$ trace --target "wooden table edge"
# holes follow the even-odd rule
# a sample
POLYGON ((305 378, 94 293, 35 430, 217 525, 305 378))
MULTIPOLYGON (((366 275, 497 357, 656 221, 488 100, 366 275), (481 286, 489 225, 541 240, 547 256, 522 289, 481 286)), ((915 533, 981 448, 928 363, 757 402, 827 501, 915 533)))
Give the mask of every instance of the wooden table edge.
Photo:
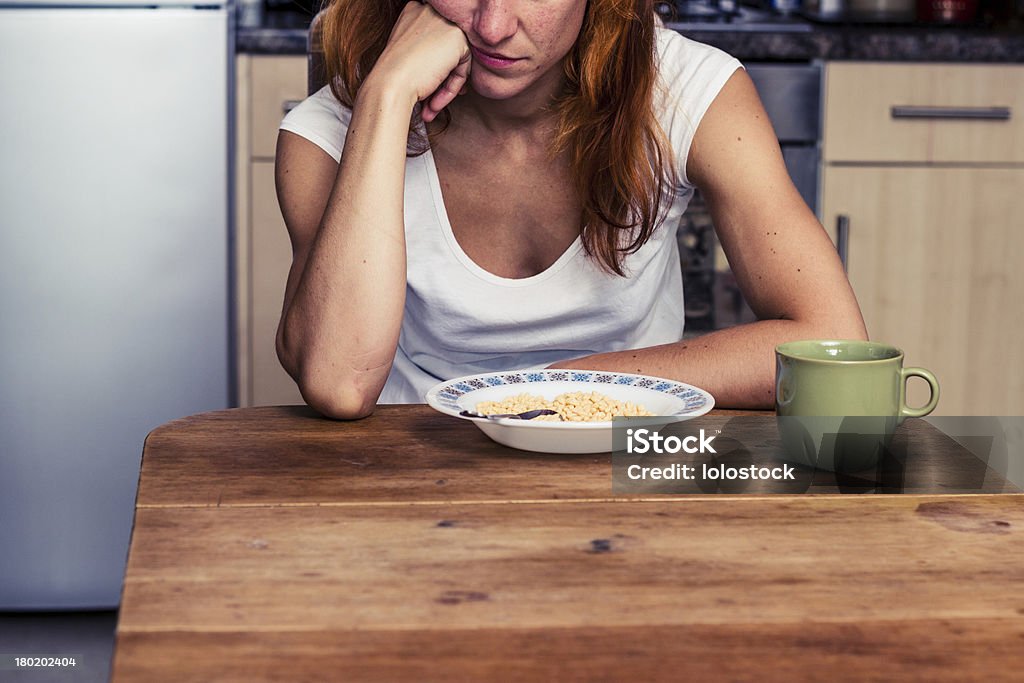
POLYGON ((691 503, 772 501, 789 502, 812 499, 856 500, 928 499, 955 500, 990 498, 1004 499, 1017 498, 1024 500, 1024 492, 987 493, 919 493, 845 494, 841 493, 757 494, 686 494, 665 496, 537 499, 432 500, 382 501, 346 501, 251 503, 206 503, 135 504, 137 510, 152 509, 289 508, 339 507, 343 508, 428 507, 489 505, 563 505, 609 503, 625 504, 640 503, 657 503, 680 504, 691 503))

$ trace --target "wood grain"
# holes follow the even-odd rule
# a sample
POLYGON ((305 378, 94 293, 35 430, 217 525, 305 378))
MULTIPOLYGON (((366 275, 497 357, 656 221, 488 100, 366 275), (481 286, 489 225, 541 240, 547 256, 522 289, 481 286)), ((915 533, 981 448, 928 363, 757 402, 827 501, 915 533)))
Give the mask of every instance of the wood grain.
POLYGON ((1024 496, 922 497, 852 497, 722 500, 712 498, 651 502, 415 506, 142 509, 138 511, 119 627, 123 630, 224 630, 243 623, 254 629, 386 628, 473 628, 502 623, 524 627, 566 628, 595 624, 631 625, 680 623, 820 621, 900 618, 1011 617, 1024 606, 1024 544, 1024 496), (743 598, 725 614, 721 600, 743 598))
POLYGON ((350 630, 325 630, 305 632, 146 633, 134 632, 119 634, 114 671, 114 681, 250 683, 254 681, 311 682, 330 681, 690 681, 1017 681, 1024 664, 1024 632, 1020 619, 939 619, 836 623, 792 623, 771 625, 715 624, 559 629, 492 628, 450 631, 409 631, 365 632, 350 630))
MULTIPOLYGON (((494 444, 470 424, 447 418, 424 406, 383 406, 367 420, 345 423, 323 420, 304 407, 277 407, 215 412, 179 420, 155 430, 147 440, 115 648, 113 681, 533 680, 1007 680, 1020 670, 1024 648, 1024 495, 921 496, 700 496, 610 499, 609 456, 556 456, 518 452, 494 444)), ((923 476, 941 489, 943 477, 963 477, 963 449, 924 422, 909 421, 897 437, 919 445, 923 476)), ((771 436, 728 420, 759 415, 721 412, 714 415, 737 437, 769 445, 771 436)))
MULTIPOLYGON (((464 501, 592 499, 612 496, 610 455, 555 455, 520 451, 495 444, 469 422, 444 416, 426 406, 380 406, 372 417, 352 423, 324 420, 306 407, 276 407, 209 413, 172 422, 154 431, 146 441, 137 505, 141 506, 395 502, 400 501, 464 501)), ((993 471, 977 483, 977 470, 985 466, 960 445, 923 421, 908 421, 896 438, 909 452, 905 489, 923 493, 1015 490, 993 471)), ((774 419, 763 413, 716 411, 701 422, 724 428, 726 434, 768 451, 779 448, 774 419)), ((837 493, 834 477, 819 475, 812 492, 837 493)))
POLYGON ((415 680, 456 675, 474 679, 546 680, 559 675, 611 680, 672 678, 680 673, 787 678, 907 680, 1005 673, 1021 662, 1024 638, 1024 496, 693 498, 658 502, 219 508, 155 508, 138 510, 119 626, 115 681, 159 680, 173 670, 175 680, 311 680, 338 675, 361 680, 415 680))

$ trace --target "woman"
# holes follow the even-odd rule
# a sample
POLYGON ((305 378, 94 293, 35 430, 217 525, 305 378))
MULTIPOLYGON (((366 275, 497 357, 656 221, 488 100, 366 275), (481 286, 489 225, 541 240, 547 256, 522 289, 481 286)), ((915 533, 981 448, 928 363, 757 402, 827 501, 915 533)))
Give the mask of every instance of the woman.
POLYGON ((439 380, 478 372, 548 366, 634 372, 678 379, 710 390, 720 407, 765 408, 773 403, 775 344, 801 338, 865 338, 862 318, 834 247, 789 180, 777 142, 751 81, 734 58, 656 26, 650 0, 433 0, 425 4, 396 0, 335 0, 323 23, 325 50, 331 85, 299 105, 283 122, 277 152, 278 195, 294 252, 277 342, 279 357, 310 405, 328 417, 351 419, 367 415, 380 402, 422 402, 425 391, 439 380), (757 322, 682 342, 683 304, 675 228, 695 187, 704 193, 720 240, 757 322))

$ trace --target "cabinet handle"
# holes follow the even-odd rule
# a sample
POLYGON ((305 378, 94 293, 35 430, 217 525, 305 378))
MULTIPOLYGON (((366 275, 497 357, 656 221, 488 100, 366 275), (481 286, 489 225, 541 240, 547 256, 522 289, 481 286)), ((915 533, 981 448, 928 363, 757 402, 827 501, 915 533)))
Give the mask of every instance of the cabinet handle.
POLYGON ((296 107, 303 101, 301 100, 285 100, 282 106, 283 112, 286 115, 296 107))
POLYGON ((840 214, 837 218, 836 228, 837 240, 837 251, 845 272, 848 272, 848 252, 849 240, 850 220, 848 216, 840 214))
POLYGON ((1006 121, 1011 119, 1011 108, 1004 106, 982 107, 953 107, 931 106, 891 106, 891 115, 892 119, 934 119, 957 120, 989 120, 1006 121))

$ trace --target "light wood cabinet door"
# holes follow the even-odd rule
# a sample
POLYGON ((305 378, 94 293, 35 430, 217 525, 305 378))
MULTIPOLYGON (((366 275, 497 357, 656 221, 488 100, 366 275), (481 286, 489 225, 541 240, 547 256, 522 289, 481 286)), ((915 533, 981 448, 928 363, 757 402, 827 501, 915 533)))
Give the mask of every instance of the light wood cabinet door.
POLYGON ((251 158, 272 159, 275 155, 278 126, 290 105, 306 98, 306 58, 302 56, 286 56, 253 56, 251 68, 252 73, 251 108, 252 121, 251 136, 251 158))
POLYGON ((276 354, 275 342, 276 332, 282 309, 285 285, 291 262, 291 248, 284 222, 276 200, 273 162, 253 162, 252 167, 252 231, 250 280, 252 284, 251 337, 251 405, 302 404, 303 400, 294 381, 282 368, 276 354))
POLYGON ((305 98, 306 62, 305 56, 278 56, 240 55, 237 59, 237 136, 236 267, 238 351, 238 399, 241 406, 303 403, 295 384, 281 367, 276 356, 275 337, 283 300, 284 286, 291 260, 291 248, 277 202, 274 183, 273 166, 278 126, 289 103, 305 98))
MULTIPOLYGON (((826 224, 834 224, 840 214, 850 218, 848 274, 863 311, 871 338, 904 348, 906 364, 926 367, 936 373, 942 389, 937 415, 1024 415, 1024 267, 1020 264, 1024 246, 1021 194, 1024 189, 1024 168, 878 168, 826 166, 824 173, 822 214, 826 224)), ((911 379, 907 399, 913 405, 922 405, 928 397, 925 383, 911 379)))
POLYGON ((827 162, 890 163, 1001 163, 1024 162, 1024 66, 1005 64, 911 64, 839 62, 828 64, 825 73, 825 109, 823 157, 827 162))

